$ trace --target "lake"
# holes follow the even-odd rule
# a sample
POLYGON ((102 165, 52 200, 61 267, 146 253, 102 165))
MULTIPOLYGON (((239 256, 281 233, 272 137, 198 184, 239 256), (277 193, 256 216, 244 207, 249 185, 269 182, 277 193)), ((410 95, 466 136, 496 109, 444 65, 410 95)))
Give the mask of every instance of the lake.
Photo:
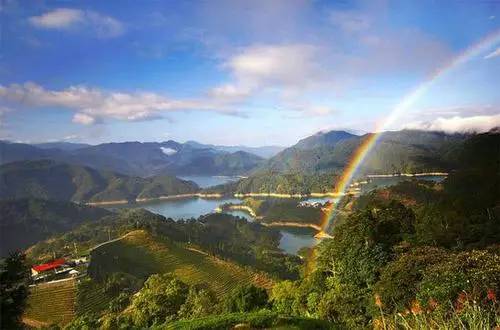
MULTIPOLYGON (((194 198, 184 198, 182 199, 162 200, 133 204, 122 204, 110 207, 110 209, 139 208, 143 208, 147 210, 175 220, 182 219, 197 218, 202 215, 212 213, 220 205, 226 203, 241 203, 241 200, 233 198, 210 199, 194 198)), ((300 248, 316 244, 318 240, 314 239, 315 232, 306 228, 284 228, 279 228, 282 235, 279 247, 289 254, 296 254, 300 248)), ((227 213, 252 221, 254 220, 249 214, 243 211, 235 210, 227 213)))

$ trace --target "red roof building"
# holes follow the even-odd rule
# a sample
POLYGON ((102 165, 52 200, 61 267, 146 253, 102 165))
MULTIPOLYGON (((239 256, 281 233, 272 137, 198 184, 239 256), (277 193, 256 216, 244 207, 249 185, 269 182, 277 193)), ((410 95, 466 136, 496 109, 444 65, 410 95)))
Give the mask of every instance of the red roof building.
POLYGON ((59 267, 63 266, 66 262, 64 258, 59 258, 61 259, 56 259, 48 263, 43 264, 34 266, 31 268, 32 274, 33 275, 37 275, 41 273, 56 269, 59 267))

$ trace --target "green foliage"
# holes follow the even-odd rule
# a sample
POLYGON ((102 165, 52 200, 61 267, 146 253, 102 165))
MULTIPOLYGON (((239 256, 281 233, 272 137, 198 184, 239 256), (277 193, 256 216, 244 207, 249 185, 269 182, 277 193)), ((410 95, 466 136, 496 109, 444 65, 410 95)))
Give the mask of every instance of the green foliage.
POLYGON ((272 305, 274 310, 278 313, 282 315, 300 315, 300 310, 299 312, 296 305, 297 301, 296 297, 300 296, 299 295, 299 289, 297 284, 291 281, 283 281, 274 285, 272 289, 269 301, 272 305))
POLYGON ((21 317, 26 306, 28 294, 28 284, 29 274, 27 265, 25 263, 25 255, 18 253, 14 253, 8 257, 0 260, 0 303, 1 307, 0 314, 0 328, 5 329, 18 329, 22 328, 21 323, 21 317))
POLYGON ((224 308, 226 312, 250 312, 256 310, 261 309, 267 306, 268 299, 268 295, 265 289, 261 288, 251 285, 236 287, 226 298, 224 302, 224 308))
POLYGON ((416 296, 424 307, 432 300, 437 302, 443 308, 447 308, 446 303, 450 301, 454 301, 462 299, 461 295, 466 295, 467 300, 482 301, 486 301, 488 291, 496 296, 500 294, 500 249, 498 247, 487 250, 477 250, 460 252, 447 255, 445 259, 438 263, 429 265, 425 271, 422 280, 419 285, 419 291, 416 296))
POLYGON ((149 326, 173 320, 177 318, 177 313, 186 300, 189 289, 187 285, 169 274, 163 274, 159 275, 153 275, 145 282, 143 287, 132 300, 132 317, 136 325, 141 326, 149 326))
POLYGON ((411 250, 401 255, 395 260, 386 265, 381 271, 380 279, 374 287, 374 292, 379 295, 385 312, 392 313, 401 312, 411 307, 412 302, 414 301, 419 290, 419 286, 425 274, 427 267, 442 262, 447 256, 446 250, 437 248, 424 247, 411 250))
POLYGON ((100 324, 99 321, 98 317, 94 314, 86 314, 76 318, 71 322, 64 327, 65 330, 89 330, 98 329, 100 324))
POLYGON ((207 289, 194 286, 191 286, 185 302, 181 307, 178 313, 180 319, 194 319, 206 316, 213 314, 217 311, 217 299, 211 291, 207 289))

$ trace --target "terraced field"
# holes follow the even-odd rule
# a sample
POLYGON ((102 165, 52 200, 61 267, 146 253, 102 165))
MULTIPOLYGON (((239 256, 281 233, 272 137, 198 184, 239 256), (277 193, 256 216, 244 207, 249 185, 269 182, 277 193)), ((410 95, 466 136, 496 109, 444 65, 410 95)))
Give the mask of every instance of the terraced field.
POLYGON ((99 312, 106 308, 111 300, 109 296, 105 294, 103 286, 90 280, 88 277, 79 284, 77 289, 76 304, 76 311, 75 311, 77 315, 83 315, 87 313, 92 313, 99 312))
POLYGON ((112 272, 125 272, 140 278, 145 278, 152 274, 171 272, 188 284, 206 284, 216 293, 222 295, 227 293, 239 284, 251 283, 269 289, 273 283, 266 275, 249 270, 230 262, 225 261, 209 255, 202 251, 192 248, 185 248, 165 241, 161 242, 157 241, 145 231, 139 230, 131 233, 121 240, 104 245, 93 251, 89 271, 95 278, 103 277, 112 272))
POLYGON ((61 324, 67 323, 74 317, 75 313, 76 284, 74 280, 70 280, 51 284, 42 284, 32 288, 28 300, 28 307, 23 318, 41 323, 50 324, 56 323, 61 324))

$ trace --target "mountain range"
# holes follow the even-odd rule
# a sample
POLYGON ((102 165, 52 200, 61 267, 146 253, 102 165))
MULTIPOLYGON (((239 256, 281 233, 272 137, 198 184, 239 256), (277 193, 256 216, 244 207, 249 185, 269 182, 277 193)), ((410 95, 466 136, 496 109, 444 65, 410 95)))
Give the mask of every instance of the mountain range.
POLYGON ((80 165, 123 174, 133 176, 147 177, 155 175, 243 175, 262 163, 264 159, 256 155, 243 151, 229 152, 201 146, 195 146, 189 143, 179 143, 174 141, 141 143, 137 142, 107 143, 93 146, 81 144, 75 145, 68 143, 54 143, 38 145, 32 145, 0 141, 0 165, 15 161, 47 159, 51 159, 70 164, 80 165))
MULTIPOLYGON (((336 171, 342 170, 354 152, 372 133, 359 136, 343 131, 330 131, 315 134, 305 138, 288 148, 276 147, 260 147, 218 146, 191 141, 180 143, 171 140, 164 142, 134 142, 108 143, 97 145, 76 144, 63 142, 32 145, 0 141, 0 164, 23 160, 52 159, 71 164, 81 165, 128 175, 145 177, 164 174, 173 175, 245 175, 265 171, 284 173, 304 172, 309 173, 336 171)), ((452 147, 465 139, 468 135, 414 130, 402 130, 382 133, 377 143, 363 164, 362 171, 368 173, 385 173, 430 170, 443 170, 449 167, 445 156, 452 147)))

